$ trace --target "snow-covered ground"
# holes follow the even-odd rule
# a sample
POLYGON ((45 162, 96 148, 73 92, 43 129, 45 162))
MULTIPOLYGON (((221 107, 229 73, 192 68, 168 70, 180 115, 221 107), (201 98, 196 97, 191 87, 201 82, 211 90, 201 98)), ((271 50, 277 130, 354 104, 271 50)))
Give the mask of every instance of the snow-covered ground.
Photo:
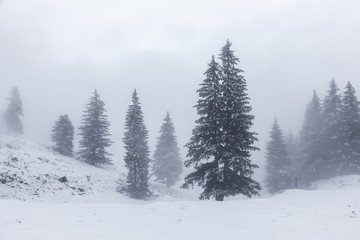
POLYGON ((60 201, 64 202, 78 195, 92 195, 101 192, 114 191, 124 178, 119 171, 111 167, 105 168, 100 168, 94 167, 73 158, 63 156, 53 151, 52 147, 39 144, 8 136, 0 136, 0 197, 5 198, 25 200, 34 199, 48 201, 60 201))
POLYGON ((166 193, 159 185, 156 189, 160 195, 156 200, 146 201, 132 200, 114 190, 123 177, 118 170, 94 168, 70 158, 59 156, 48 147, 12 138, 0 138, 0 181, 0 196, 0 240, 82 240, 117 239, 133 240, 151 239, 162 240, 237 239, 312 240, 360 240, 360 176, 352 176, 340 177, 314 184, 313 190, 290 190, 271 196, 264 196, 251 199, 232 199, 224 202, 202 201, 182 196, 180 191, 174 190, 166 193), (67 178, 67 182, 58 181, 63 176, 67 178))
POLYGON ((0 240, 13 240, 17 239, 32 240, 72 239, 76 240, 123 239, 189 240, 194 239, 274 239, 278 240, 287 239, 328 240, 332 239, 345 240, 360 240, 360 191, 356 189, 346 190, 309 191, 299 190, 290 190, 275 196, 254 199, 219 202, 209 201, 171 201, 147 202, 124 199, 118 199, 111 203, 45 203, 10 200, 0 200, 0 240))

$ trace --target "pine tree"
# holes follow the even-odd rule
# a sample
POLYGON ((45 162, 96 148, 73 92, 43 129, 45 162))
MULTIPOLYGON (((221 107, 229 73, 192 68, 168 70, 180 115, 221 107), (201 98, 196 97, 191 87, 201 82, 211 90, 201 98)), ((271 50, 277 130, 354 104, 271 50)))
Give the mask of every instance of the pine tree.
POLYGON ((132 103, 129 107, 126 117, 125 129, 126 129, 123 140, 125 145, 126 153, 124 158, 128 172, 126 183, 127 184, 124 190, 128 193, 130 197, 137 199, 145 199, 150 196, 150 192, 148 184, 149 175, 148 171, 150 159, 149 160, 148 132, 144 123, 143 114, 136 90, 135 90, 132 96, 132 103))
POLYGON ((265 178, 267 188, 270 193, 274 193, 283 190, 291 188, 293 180, 291 174, 291 161, 284 138, 283 134, 276 119, 275 118, 270 135, 270 139, 267 145, 266 159, 267 163, 266 169, 267 175, 266 180, 265 178))
POLYGON ((359 108, 360 103, 357 99, 355 90, 349 81, 348 83, 342 97, 341 114, 341 130, 342 134, 341 136, 342 144, 343 168, 341 174, 360 174, 360 106, 359 108))
POLYGON ((193 134, 190 141, 186 146, 188 147, 188 152, 187 156, 191 158, 185 162, 185 166, 188 167, 194 165, 196 171, 186 176, 185 181, 182 187, 186 188, 196 183, 203 186, 204 192, 200 195, 200 199, 208 199, 213 196, 217 197, 217 184, 218 167, 221 149, 221 135, 220 121, 222 112, 221 93, 220 91, 221 77, 220 65, 216 62, 214 56, 212 56, 212 61, 207 65, 209 66, 205 74, 206 77, 201 85, 200 89, 197 91, 199 95, 199 99, 196 106, 197 112, 200 117, 196 122, 196 126, 192 133, 193 134), (200 163, 205 160, 207 162, 200 163))
POLYGON ((64 155, 66 155, 71 156, 73 152, 73 144, 74 132, 74 128, 67 114, 65 115, 60 115, 59 119, 56 121, 52 130, 51 138, 55 145, 54 148, 55 150, 64 155))
POLYGON ((154 157, 152 169, 153 173, 156 177, 158 182, 165 183, 169 187, 173 186, 179 179, 180 175, 182 172, 182 162, 180 156, 180 152, 177 143, 177 139, 175 135, 175 129, 173 124, 169 113, 168 112, 160 129, 160 136, 159 136, 154 157))
POLYGON ((110 123, 107 118, 104 102, 101 100, 99 95, 95 89, 93 96, 90 97, 89 102, 86 106, 84 113, 82 117, 81 125, 79 128, 81 139, 79 143, 80 149, 79 153, 82 158, 88 163, 92 165, 98 166, 104 164, 111 164, 110 155, 106 150, 107 147, 111 146, 111 140, 109 139, 110 133, 109 131, 110 123))
POLYGON ((312 182, 320 179, 321 177, 324 166, 324 163, 322 157, 322 131, 321 104, 317 94, 315 90, 314 90, 312 98, 307 107, 305 114, 302 128, 300 133, 299 148, 299 157, 298 161, 300 166, 299 167, 299 181, 302 185, 307 186, 312 182))
POLYGON ((324 165, 322 170, 323 174, 323 178, 331 177, 340 174, 343 167, 344 162, 342 160, 342 147, 341 130, 340 132, 341 124, 340 120, 341 108, 341 97, 338 93, 338 87, 333 79, 330 83, 330 88, 327 95, 324 100, 322 111, 322 120, 323 124, 322 133, 322 146, 321 150, 323 155, 322 158, 324 162, 324 165))
POLYGON ((8 99, 8 106, 5 112, 4 116, 5 122, 7 126, 9 135, 10 134, 14 134, 16 135, 24 133, 23 132, 23 126, 19 116, 23 116, 22 102, 19 91, 17 87, 13 87, 11 91, 10 96, 8 99))
POLYGON ((296 170, 298 166, 298 161, 297 163, 298 157, 298 143, 296 138, 294 137, 292 132, 290 130, 287 135, 284 137, 286 146, 287 146, 287 150, 289 154, 289 158, 291 159, 291 166, 294 171, 296 170))
POLYGON ((187 155, 190 159, 185 162, 185 166, 195 166, 195 171, 186 177, 183 187, 187 188, 191 185, 197 184, 202 186, 204 190, 200 195, 200 199, 208 199, 214 196, 217 201, 223 201, 224 197, 243 194, 249 197, 258 193, 261 185, 252 179, 253 169, 259 167, 251 163, 250 156, 250 151, 259 150, 252 144, 257 140, 254 132, 249 132, 254 116, 250 115, 251 108, 249 104, 249 98, 247 94, 246 82, 244 78, 241 74, 242 70, 237 67, 239 59, 234 56, 234 52, 230 49, 231 44, 228 40, 226 44, 222 49, 219 57, 222 62, 222 66, 220 66, 212 59, 208 69, 205 73, 206 78, 198 91, 200 100, 196 106, 199 117, 190 142, 186 145, 189 149, 187 155))

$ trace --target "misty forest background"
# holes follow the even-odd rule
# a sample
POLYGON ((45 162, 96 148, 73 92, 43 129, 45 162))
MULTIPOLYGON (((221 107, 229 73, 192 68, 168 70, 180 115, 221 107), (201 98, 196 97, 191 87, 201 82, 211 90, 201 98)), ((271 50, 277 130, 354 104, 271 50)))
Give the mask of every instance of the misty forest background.
MULTIPOLYGON (((125 123, 122 141, 125 151, 123 159, 115 159, 108 149, 113 143, 110 125, 118 123, 110 123, 101 93, 96 90, 91 94, 84 109, 79 109, 82 114, 81 123, 75 127, 67 113, 61 113, 49 132, 54 150, 62 154, 98 167, 110 167, 116 161, 124 161, 127 172, 126 184, 119 187, 119 191, 137 199, 147 199, 153 197, 149 185, 149 177, 154 176, 155 180, 170 188, 181 182, 182 189, 198 185, 203 189, 199 199, 214 198, 220 202, 226 197, 241 194, 250 197, 259 194, 261 189, 271 193, 292 188, 310 188, 312 183, 319 180, 343 175, 360 174, 360 108, 355 89, 350 82, 340 88, 334 79, 329 82, 329 87, 325 96, 321 99, 315 90, 306 108, 300 132, 284 132, 281 127, 283 122, 274 115, 274 119, 260 119, 272 124, 265 147, 259 150, 257 129, 253 122, 256 116, 252 115, 252 104, 247 92, 247 85, 239 59, 231 47, 231 42, 227 41, 221 49, 217 58, 212 56, 197 92, 198 100, 195 106, 198 115, 191 137, 185 147, 186 156, 182 157, 182 148, 177 141, 176 131, 184 131, 175 127, 171 112, 164 113, 164 119, 157 137, 157 144, 151 154, 148 142, 148 132, 141 104, 141 94, 134 90, 128 110, 124 115, 125 123), (253 178, 258 166, 252 161, 252 155, 258 150, 264 152, 265 179, 261 183, 253 178), (78 143, 73 142, 78 137, 78 143), (187 170, 183 169, 184 164, 187 170)), ((8 104, 3 116, 7 134, 18 136, 24 132, 22 121, 30 113, 23 109, 20 91, 28 91, 14 86, 7 100, 8 104)), ((75 96, 73 101, 79 100, 75 96)))

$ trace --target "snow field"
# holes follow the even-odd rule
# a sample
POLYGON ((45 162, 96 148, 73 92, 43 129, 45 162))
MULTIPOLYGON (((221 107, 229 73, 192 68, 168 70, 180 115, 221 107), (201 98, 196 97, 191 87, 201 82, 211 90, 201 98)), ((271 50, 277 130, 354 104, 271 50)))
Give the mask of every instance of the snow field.
POLYGON ((290 190, 271 197, 220 202, 210 201, 184 201, 148 202, 125 199, 114 199, 118 203, 49 203, 29 202, 13 200, 0 200, 0 240, 60 240, 67 239, 86 240, 105 239, 109 240, 116 239, 138 240, 153 239, 159 240, 166 239, 179 240, 190 239, 238 239, 245 238, 258 240, 263 239, 326 240, 330 239, 347 240, 358 240, 360 235, 360 189, 347 190, 318 191, 290 190))

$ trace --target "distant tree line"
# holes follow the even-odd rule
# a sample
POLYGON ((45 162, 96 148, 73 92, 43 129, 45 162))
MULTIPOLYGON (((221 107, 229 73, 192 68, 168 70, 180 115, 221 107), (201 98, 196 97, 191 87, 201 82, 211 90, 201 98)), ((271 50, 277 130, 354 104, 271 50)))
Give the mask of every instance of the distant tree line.
MULTIPOLYGON (((186 145, 188 151, 185 166, 190 167, 192 172, 187 175, 182 187, 187 188, 197 185, 203 189, 199 199, 214 198, 218 201, 223 201, 225 197, 241 194, 250 197, 259 193, 262 186, 252 178, 255 169, 259 167, 251 162, 251 152, 259 150, 255 145, 257 133, 251 130, 254 117, 251 113, 250 99, 247 94, 247 83, 242 74, 243 70, 238 67, 239 61, 231 48, 232 44, 228 40, 219 55, 219 64, 213 55, 205 73, 205 77, 197 92, 199 99, 195 107, 199 116, 190 140, 186 145)), ((321 101, 315 90, 305 112, 302 128, 297 136, 284 136, 277 119, 273 122, 266 148, 266 170, 265 187, 271 194, 285 189, 297 187, 307 188, 315 181, 341 175, 360 174, 360 104, 357 99, 355 90, 349 81, 342 95, 333 79, 323 101, 321 101)), ((126 152, 124 157, 125 165, 128 171, 125 185, 119 189, 135 199, 146 199, 152 196, 148 182, 151 175, 155 176, 155 180, 170 187, 177 183, 182 172, 182 162, 173 123, 168 112, 160 129, 155 151, 151 160, 148 144, 148 133, 138 95, 135 89, 126 115, 123 141, 126 152)), ((51 131, 51 139, 54 144, 54 150, 66 156, 74 156, 89 164, 99 167, 112 164, 111 155, 107 150, 111 145, 110 123, 106 114, 105 104, 101 99, 99 93, 95 90, 86 105, 78 129, 80 138, 78 151, 74 152, 73 144, 75 129, 67 114, 60 115, 51 131)), ((8 98, 8 106, 3 115, 9 134, 18 135, 24 133, 21 119, 23 115, 22 102, 18 88, 13 87, 8 98)))
POLYGON ((336 83, 333 79, 330 83, 329 89, 323 101, 320 100, 315 90, 312 97, 307 107, 304 117, 302 128, 296 140, 292 137, 285 138, 276 120, 273 125, 270 135, 270 139, 267 144, 267 152, 266 156, 267 164, 266 170, 267 170, 266 184, 267 188, 271 193, 288 188, 294 187, 295 181, 297 181, 300 187, 308 187, 315 181, 341 175, 360 174, 360 104, 357 98, 355 89, 349 81, 341 95, 336 83))

